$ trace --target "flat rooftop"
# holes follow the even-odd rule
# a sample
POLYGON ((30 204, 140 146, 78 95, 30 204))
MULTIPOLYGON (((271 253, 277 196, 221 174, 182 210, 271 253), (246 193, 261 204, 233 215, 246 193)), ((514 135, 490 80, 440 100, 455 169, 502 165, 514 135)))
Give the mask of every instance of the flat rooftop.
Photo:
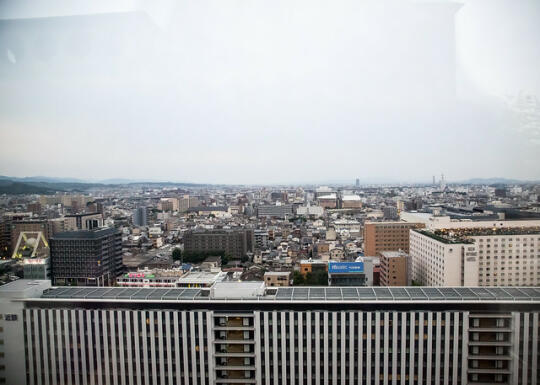
POLYGON ((51 239, 61 240, 72 239, 82 239, 86 240, 91 239, 96 239, 113 234, 119 233, 118 229, 112 228, 102 227, 104 228, 100 228, 93 230, 82 230, 62 232, 52 235, 51 239))
POLYGON ((248 300, 260 302, 322 302, 355 302, 402 301, 425 302, 435 301, 450 302, 460 301, 505 302, 521 301, 540 302, 540 288, 526 287, 498 287, 494 288, 474 287, 292 287, 268 288, 259 295, 254 295, 262 286, 262 282, 249 282, 244 289, 244 283, 219 283, 214 296, 211 289, 181 288, 154 288, 88 287, 55 287, 44 291, 41 299, 52 300, 52 299, 69 301, 86 300, 157 301, 215 301, 248 300))
POLYGON ((472 237, 484 236, 525 235, 540 235, 540 227, 532 226, 534 227, 497 227, 489 228, 485 227, 479 228, 457 228, 429 230, 421 229, 414 229, 414 231, 425 235, 444 243, 450 244, 465 243, 473 243, 472 237))

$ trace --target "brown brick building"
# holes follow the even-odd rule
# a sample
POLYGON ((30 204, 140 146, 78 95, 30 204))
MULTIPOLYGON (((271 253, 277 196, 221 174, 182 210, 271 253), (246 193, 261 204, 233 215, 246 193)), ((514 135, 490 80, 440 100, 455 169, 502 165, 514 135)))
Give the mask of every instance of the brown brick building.
POLYGON ((383 251, 397 251, 401 250, 407 253, 409 252, 409 229, 424 227, 424 224, 419 223, 397 222, 366 222, 364 226, 364 252, 366 256, 376 256, 383 251))
POLYGON ((380 286, 407 286, 408 278, 408 265, 409 255, 403 252, 389 251, 384 251, 379 253, 380 259, 380 286))

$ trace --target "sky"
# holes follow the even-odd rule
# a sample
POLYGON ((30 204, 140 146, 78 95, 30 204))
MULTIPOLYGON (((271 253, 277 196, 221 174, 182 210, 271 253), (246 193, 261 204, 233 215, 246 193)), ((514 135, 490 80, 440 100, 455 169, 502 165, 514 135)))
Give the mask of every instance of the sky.
POLYGON ((535 0, 480 0, 415 2, 403 0, 295 0, 84 1, 0 0, 0 175, 70 177, 92 180, 119 178, 231 184, 352 182, 357 178, 366 182, 422 182, 444 173, 448 181, 478 177, 499 177, 540 180, 540 104, 540 24, 540 2, 535 0))

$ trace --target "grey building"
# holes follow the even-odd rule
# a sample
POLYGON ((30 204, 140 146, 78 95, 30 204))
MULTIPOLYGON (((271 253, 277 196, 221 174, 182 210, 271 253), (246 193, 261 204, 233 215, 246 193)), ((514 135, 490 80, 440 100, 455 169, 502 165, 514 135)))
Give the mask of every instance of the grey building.
POLYGON ((267 248, 268 247, 269 237, 268 230, 262 229, 255 229, 254 232, 254 237, 255 247, 258 249, 262 250, 267 248))
POLYGON ((284 218, 289 217, 289 218, 293 216, 293 205, 289 204, 283 204, 279 205, 259 205, 257 208, 257 217, 267 217, 284 218))
POLYGON ((122 274, 122 254, 121 233, 113 228, 102 228, 93 230, 65 232, 57 234, 50 239, 50 260, 52 281, 54 285, 72 285, 103 286, 112 285, 118 275, 122 274))
POLYGON ((0 304, 3 310, 0 365, 5 368, 0 374, 3 382, 9 384, 212 384, 262 384, 266 385, 329 384, 537 384, 538 375, 540 291, 534 288, 435 288, 431 287, 349 288, 304 287, 300 288, 265 288, 263 283, 218 283, 209 289, 162 288, 47 288, 48 282, 22 280, 0 287, 0 304))
POLYGON ((140 227, 149 225, 148 224, 148 211, 147 207, 141 206, 134 210, 133 215, 133 222, 134 226, 138 226, 140 227))
POLYGON ((224 230, 199 230, 186 232, 183 237, 184 243, 184 251, 188 253, 203 252, 225 252, 226 255, 236 258, 242 258, 249 252, 253 252, 254 242, 254 237, 253 230, 245 229, 228 229, 224 230))

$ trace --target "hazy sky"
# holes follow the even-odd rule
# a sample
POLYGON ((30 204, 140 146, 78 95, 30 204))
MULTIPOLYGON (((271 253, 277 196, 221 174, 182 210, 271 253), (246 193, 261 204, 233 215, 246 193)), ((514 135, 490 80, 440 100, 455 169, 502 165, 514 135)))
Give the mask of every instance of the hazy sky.
POLYGON ((40 175, 89 179, 122 178, 218 183, 295 183, 333 181, 426 181, 443 172, 449 180, 496 176, 540 180, 540 108, 520 105, 530 95, 540 99, 540 0, 466 0, 459 4, 444 1, 430 2, 339 0, 220 0, 95 2, 79 1, 0 0, 0 95, 0 174, 14 176, 40 175))

